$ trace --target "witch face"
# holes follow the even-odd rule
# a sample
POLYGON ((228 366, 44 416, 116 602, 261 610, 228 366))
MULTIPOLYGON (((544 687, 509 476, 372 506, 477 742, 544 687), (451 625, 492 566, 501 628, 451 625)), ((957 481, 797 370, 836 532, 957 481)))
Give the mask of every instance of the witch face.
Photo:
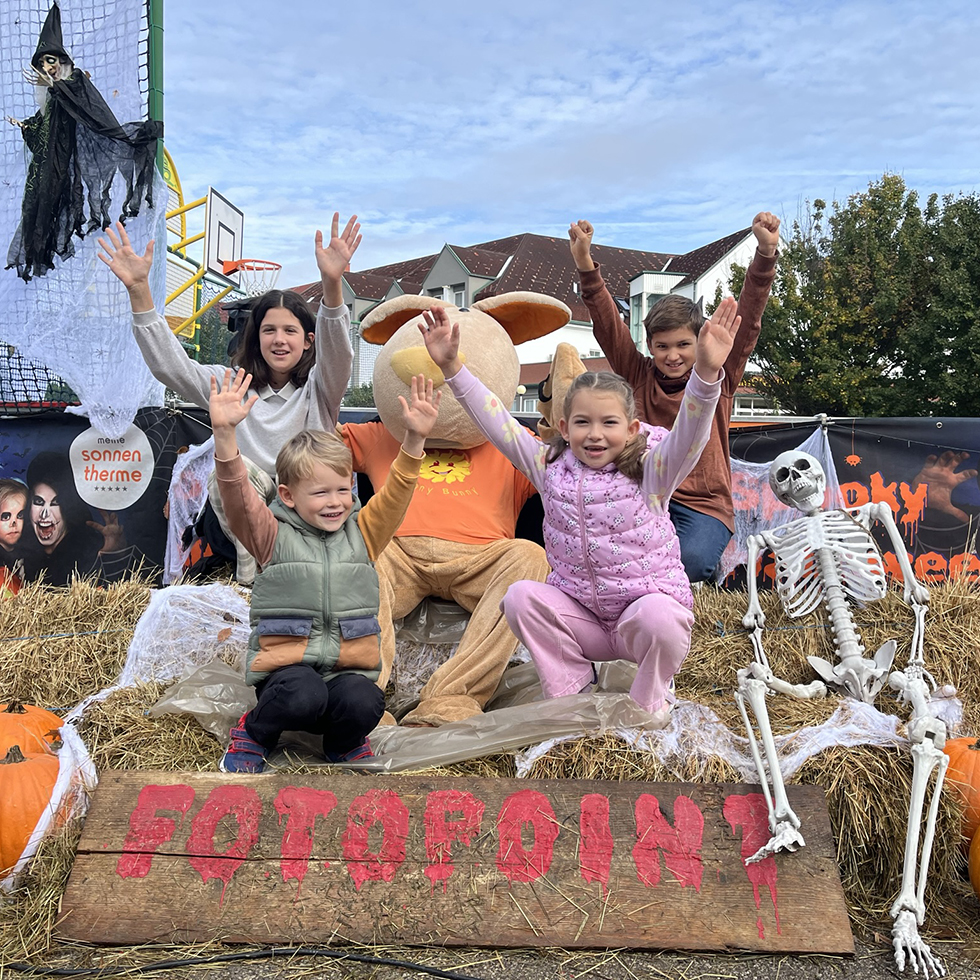
POLYGON ((39 483, 34 486, 31 502, 31 520, 37 539, 44 551, 50 554, 64 538, 67 532, 67 526, 64 519, 56 491, 47 483, 39 483))
POLYGON ((65 71, 70 69, 70 62, 66 61, 54 54, 44 54, 39 59, 35 67, 41 72, 56 80, 60 79, 65 77, 65 71))

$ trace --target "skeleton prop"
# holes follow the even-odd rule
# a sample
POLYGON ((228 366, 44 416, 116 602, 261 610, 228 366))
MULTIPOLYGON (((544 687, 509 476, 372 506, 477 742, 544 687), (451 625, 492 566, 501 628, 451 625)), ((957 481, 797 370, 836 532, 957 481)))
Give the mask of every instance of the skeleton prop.
POLYGON ((916 580, 890 507, 874 502, 852 510, 821 510, 827 478, 815 457, 797 450, 778 455, 770 467, 769 483, 778 500, 803 512, 803 517, 748 539, 748 607, 742 624, 750 631, 756 659, 738 673, 737 700, 768 806, 771 838, 748 862, 754 862, 783 851, 792 852, 804 845, 799 819, 788 803, 766 705, 766 697, 777 692, 800 698, 824 697, 828 684, 859 700, 872 703, 886 682, 912 710, 906 727, 913 757, 913 777, 900 894, 891 908, 893 944, 898 968, 903 971, 907 962, 926 978, 946 975, 944 967, 917 932, 925 913, 924 895, 941 789, 948 761, 943 751, 947 727, 931 708, 928 698, 937 685, 924 666, 922 648, 928 589, 916 580), (813 656, 807 659, 821 679, 806 685, 792 684, 773 675, 761 641, 765 618, 758 599, 755 570, 758 557, 768 549, 774 554, 776 589, 785 612, 792 618, 802 617, 822 604, 829 618, 837 663, 813 656), (852 616, 852 607, 883 598, 888 588, 884 565, 869 529, 874 521, 884 525, 899 562, 904 580, 904 601, 912 606, 915 625, 906 669, 890 672, 897 644, 891 639, 868 659, 852 616), (925 799, 933 769, 937 775, 918 855, 925 799), (749 716, 750 709, 758 727, 758 740, 749 716))

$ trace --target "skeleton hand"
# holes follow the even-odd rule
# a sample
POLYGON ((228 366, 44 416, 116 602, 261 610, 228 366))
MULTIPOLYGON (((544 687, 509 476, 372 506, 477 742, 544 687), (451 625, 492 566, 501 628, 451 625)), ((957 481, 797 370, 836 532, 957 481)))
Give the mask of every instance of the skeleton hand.
POLYGON ((38 70, 32 66, 25 67, 22 71, 23 76, 28 83, 37 86, 51 87, 55 81, 47 74, 38 70))
POLYGON ((946 972, 941 960, 933 955, 928 944, 923 941, 919 935, 915 914, 910 909, 900 911, 896 918, 892 930, 896 964, 899 971, 904 971, 907 961, 916 975, 921 974, 923 980, 945 976, 946 972))
POLYGON ((929 597, 929 589, 925 586, 916 580, 912 583, 906 582, 904 586, 904 600, 907 604, 928 605, 929 597))
POLYGON ((788 852, 794 852, 801 847, 805 846, 805 841, 798 829, 798 818, 795 823, 788 819, 784 819, 777 823, 770 840, 754 854, 745 861, 746 864, 756 863, 777 853, 788 852))

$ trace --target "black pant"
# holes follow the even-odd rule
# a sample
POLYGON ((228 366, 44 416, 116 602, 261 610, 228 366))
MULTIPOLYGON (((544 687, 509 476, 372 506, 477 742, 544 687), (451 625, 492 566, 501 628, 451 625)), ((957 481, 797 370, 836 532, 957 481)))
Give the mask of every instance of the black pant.
POLYGON ((296 664, 278 668, 256 687, 258 703, 246 716, 245 727, 248 735, 268 750, 275 748, 282 731, 303 731, 323 736, 324 751, 347 752, 362 744, 381 718, 384 711, 384 695, 374 682, 360 674, 344 672, 325 678, 308 664, 296 664))

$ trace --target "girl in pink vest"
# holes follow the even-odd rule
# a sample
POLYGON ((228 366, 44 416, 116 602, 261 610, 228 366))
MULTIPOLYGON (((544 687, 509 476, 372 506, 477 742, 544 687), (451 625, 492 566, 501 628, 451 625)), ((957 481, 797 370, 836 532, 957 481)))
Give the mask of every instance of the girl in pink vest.
POLYGON ((534 437, 463 365, 459 349, 459 330, 443 307, 424 314, 426 325, 420 328, 433 361, 442 371, 451 390, 484 434, 537 488, 543 501, 545 547, 552 570, 545 583, 522 581, 510 587, 501 605, 511 628, 531 652, 547 698, 587 691, 595 678, 594 663, 622 659, 638 664, 630 696, 664 726, 674 699, 672 678, 689 651, 694 604, 668 509, 671 494, 695 466, 708 439, 723 377, 722 367, 740 323, 734 299, 725 299, 699 332, 695 367, 672 430, 650 426, 637 420, 632 390, 620 376, 607 372, 581 374, 570 386, 558 425, 560 434, 550 446, 534 437))

